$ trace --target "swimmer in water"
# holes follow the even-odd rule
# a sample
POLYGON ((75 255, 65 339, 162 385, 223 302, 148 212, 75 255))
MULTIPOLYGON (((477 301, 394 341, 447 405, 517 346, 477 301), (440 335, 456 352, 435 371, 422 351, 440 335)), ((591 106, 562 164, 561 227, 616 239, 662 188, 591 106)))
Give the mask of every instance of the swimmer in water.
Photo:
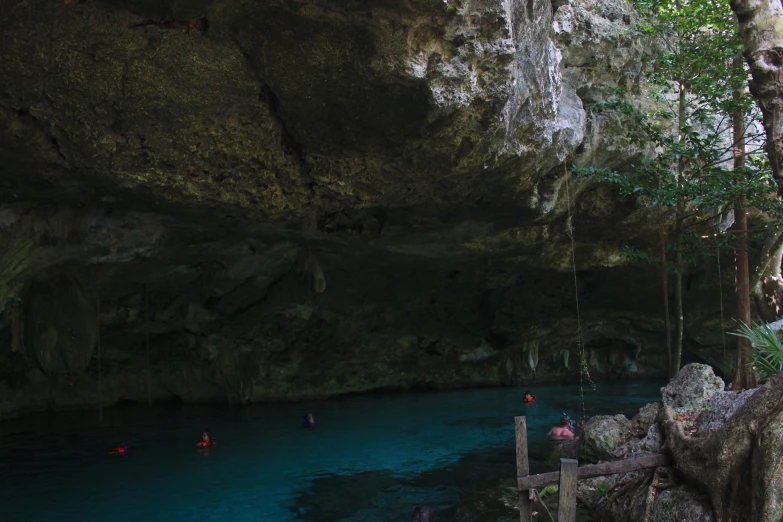
POLYGON ((536 400, 536 399, 535 395, 533 395, 528 391, 526 391, 524 395, 523 402, 526 404, 533 404, 536 400))
POLYGON ((435 511, 431 508, 427 506, 417 506, 413 512, 411 522, 435 522, 435 511))
POLYGON ((114 448, 113 447, 111 451, 112 453, 121 454, 128 454, 129 450, 129 449, 126 444, 122 444, 114 448))
POLYGON ((559 441, 572 440, 574 437, 574 433, 570 430, 571 421, 568 417, 564 415, 560 421, 560 426, 553 427, 549 432, 548 435, 549 438, 554 441, 559 441))
POLYGON ((208 448, 214 446, 216 442, 214 437, 210 436, 208 432, 204 431, 202 434, 201 439, 196 446, 202 448, 208 448))
POLYGON ((315 422, 312 413, 308 413, 302 418, 304 419, 304 423, 303 427, 307 428, 308 429, 313 429, 314 427, 315 422))

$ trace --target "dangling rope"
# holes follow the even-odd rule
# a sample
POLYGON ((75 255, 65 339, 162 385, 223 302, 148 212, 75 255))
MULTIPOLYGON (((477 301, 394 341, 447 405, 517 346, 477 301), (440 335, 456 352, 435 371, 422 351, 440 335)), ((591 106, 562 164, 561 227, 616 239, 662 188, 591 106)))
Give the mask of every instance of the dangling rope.
POLYGON ((97 331, 97 341, 98 363, 98 389, 99 423, 102 423, 103 417, 102 381, 102 350, 100 332, 101 321, 100 294, 100 286, 97 287, 96 294, 97 331))
POLYGON ((151 375, 150 352, 150 331, 149 308, 149 297, 148 284, 145 282, 145 317, 146 345, 147 373, 148 406, 151 407, 151 375))
POLYGON ((577 272, 575 260, 575 243, 572 222, 571 202, 569 184, 569 173, 566 165, 564 162, 565 181, 568 217, 568 229, 571 246, 572 267, 573 271, 577 322, 577 330, 580 360, 580 390, 581 412, 581 418, 585 419, 584 378, 586 375, 593 388, 596 386, 591 381, 584 353, 584 341, 580 315, 578 285, 577 272))

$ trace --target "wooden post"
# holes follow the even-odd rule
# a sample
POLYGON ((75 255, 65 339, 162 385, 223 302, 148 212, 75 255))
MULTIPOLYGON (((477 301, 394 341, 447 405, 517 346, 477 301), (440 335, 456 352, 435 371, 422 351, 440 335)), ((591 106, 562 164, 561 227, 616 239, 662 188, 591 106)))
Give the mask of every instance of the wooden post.
MULTIPOLYGON (((515 417, 516 460, 517 474, 517 478, 529 476, 528 446, 527 441, 526 416, 515 417)), ((520 516, 520 522, 531 522, 532 512, 529 490, 520 490, 518 504, 520 516)))
POLYGON ((561 458, 559 490, 558 522, 575 522, 576 518, 577 482, 577 478, 578 460, 561 458))

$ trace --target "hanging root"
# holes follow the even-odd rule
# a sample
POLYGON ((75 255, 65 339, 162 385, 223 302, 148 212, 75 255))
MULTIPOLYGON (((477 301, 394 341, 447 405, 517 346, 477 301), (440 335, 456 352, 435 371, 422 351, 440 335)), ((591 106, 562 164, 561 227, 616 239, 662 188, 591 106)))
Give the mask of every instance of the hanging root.
POLYGON ((23 352, 24 344, 23 346, 22 310, 21 301, 15 298, 9 305, 9 318, 11 333, 11 349, 12 353, 23 352))

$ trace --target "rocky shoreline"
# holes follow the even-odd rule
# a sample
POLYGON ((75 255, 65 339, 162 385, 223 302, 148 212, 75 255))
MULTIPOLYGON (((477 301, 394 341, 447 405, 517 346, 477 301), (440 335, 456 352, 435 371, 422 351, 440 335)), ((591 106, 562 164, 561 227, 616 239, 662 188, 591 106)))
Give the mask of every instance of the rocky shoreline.
MULTIPOLYGON (((665 431, 662 427, 662 410, 669 408, 676 412, 676 420, 688 436, 694 441, 722 428, 760 388, 738 392, 728 391, 723 381, 707 365, 691 364, 684 367, 668 385, 662 388, 662 401, 645 405, 631 420, 622 415, 593 417, 585 424, 583 437, 574 443, 557 446, 550 459, 554 470, 559 457, 579 458, 580 464, 604 462, 669 452, 665 431)), ((579 481, 578 503, 579 513, 577 520, 585 522, 643 521, 648 522, 718 522, 708 496, 684 477, 675 465, 579 481)), ((491 500, 488 504, 500 502, 510 510, 516 508, 518 493, 514 479, 503 479, 494 487, 481 493, 491 500)), ((557 487, 552 485, 539 493, 552 514, 557 512, 557 487)), ((465 522, 483 520, 480 504, 473 503, 473 510, 460 519, 465 522)), ((783 415, 778 414, 767 429, 774 433, 783 432, 783 415)), ((508 515, 504 518, 492 519, 500 521, 518 520, 518 516, 508 515)), ((773 503, 772 510, 777 509, 783 517, 783 505, 773 503)))

